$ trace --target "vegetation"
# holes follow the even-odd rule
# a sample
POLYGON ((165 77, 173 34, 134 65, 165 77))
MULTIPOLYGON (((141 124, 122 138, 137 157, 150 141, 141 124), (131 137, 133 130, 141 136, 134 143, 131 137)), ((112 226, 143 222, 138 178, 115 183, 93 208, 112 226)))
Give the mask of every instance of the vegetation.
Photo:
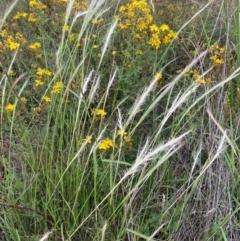
POLYGON ((239 2, 235 0, 162 1, 130 0, 19 0, 12 1, 2 0, 0 4, 2 11, 0 21, 0 79, 1 97, 0 196, 0 239, 5 241, 28 240, 99 240, 103 241, 144 240, 240 240, 239 213, 240 206, 239 177, 239 121, 240 91, 239 87, 240 39, 239 2))

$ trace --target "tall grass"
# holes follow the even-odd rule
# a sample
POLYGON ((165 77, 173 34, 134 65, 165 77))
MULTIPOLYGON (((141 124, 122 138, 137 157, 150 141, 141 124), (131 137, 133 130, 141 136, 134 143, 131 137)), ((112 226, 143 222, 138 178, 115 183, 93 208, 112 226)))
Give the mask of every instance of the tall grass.
MULTIPOLYGON (((20 46, 15 50, 7 49, 7 38, 2 32, 1 59, 1 118, 0 177, 1 195, 0 234, 3 240, 149 240, 239 240, 239 192, 238 101, 233 108, 228 98, 234 95, 230 86, 239 76, 239 68, 231 69, 231 65, 237 65, 238 53, 231 55, 230 39, 232 35, 232 25, 228 22, 222 26, 220 21, 229 14, 228 1, 186 1, 187 5, 181 5, 181 0, 174 3, 153 1, 146 3, 158 25, 167 23, 179 36, 158 48, 147 44, 132 42, 133 29, 120 30, 124 17, 118 10, 134 1, 90 1, 86 8, 75 7, 79 1, 69 0, 68 4, 36 1, 42 9, 38 13, 40 18, 39 27, 26 44, 41 41, 41 49, 33 52, 20 46), (183 17, 170 21, 163 12, 167 9, 169 15, 183 10, 183 17), (53 71, 46 76, 41 76, 38 68, 53 71), (63 18, 54 26, 60 13, 63 18), (221 31, 227 31, 227 37, 220 35, 221 31), (224 54, 223 63, 217 63, 216 57, 220 61, 224 54), (220 46, 213 48, 215 41, 220 46), (49 5, 46 11, 44 3, 49 5)), ((29 1, 19 4, 17 0, 11 6, 4 1, 6 8, 1 24, 1 30, 15 31, 12 22, 17 13, 26 11, 29 1)), ((28 28, 20 29, 28 36, 31 24, 28 28)), ((237 20, 234 28, 240 28, 237 20)))

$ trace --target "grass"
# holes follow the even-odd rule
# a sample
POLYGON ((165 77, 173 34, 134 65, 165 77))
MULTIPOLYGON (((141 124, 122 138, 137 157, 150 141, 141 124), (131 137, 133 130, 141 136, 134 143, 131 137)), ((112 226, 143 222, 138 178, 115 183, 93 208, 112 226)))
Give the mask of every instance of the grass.
POLYGON ((239 114, 239 91, 238 87, 239 71, 239 11, 237 1, 173 1, 128 1, 106 0, 97 1, 29 0, 11 2, 5 0, 0 3, 1 9, 6 9, 1 13, 0 34, 1 137, 0 156, 0 184, 1 188, 0 213, 0 240, 107 240, 149 240, 239 240, 239 114))

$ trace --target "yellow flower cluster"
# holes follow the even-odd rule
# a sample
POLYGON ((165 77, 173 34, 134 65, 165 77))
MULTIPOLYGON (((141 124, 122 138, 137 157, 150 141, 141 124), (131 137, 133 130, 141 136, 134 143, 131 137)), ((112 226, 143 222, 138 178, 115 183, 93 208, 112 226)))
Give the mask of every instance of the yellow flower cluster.
MULTIPOLYGON (((89 6, 87 0, 75 0, 73 4, 73 10, 76 11, 83 11, 87 10, 89 6)), ((70 0, 48 0, 49 4, 52 5, 60 5, 64 7, 65 7, 67 3, 69 3, 70 0)))
POLYGON ((92 24, 99 24, 103 22, 105 20, 102 18, 98 18, 100 19, 94 19, 92 20, 92 24))
POLYGON ((34 8, 38 8, 36 9, 42 10, 47 8, 48 7, 39 0, 31 0, 29 3, 29 7, 34 8))
POLYGON ((129 4, 120 7, 119 10, 120 13, 123 14, 123 19, 119 26, 122 29, 126 29, 133 25, 135 25, 137 30, 141 32, 147 29, 149 24, 152 22, 153 18, 151 14, 151 10, 148 4, 145 0, 142 0, 138 1, 134 0, 129 4))
POLYGON ((12 38, 13 37, 9 37, 5 42, 6 45, 8 49, 13 50, 17 49, 18 47, 19 49, 20 44, 18 43, 13 41, 12 38))
POLYGON ((122 130, 118 130, 117 135, 122 136, 124 141, 128 143, 132 141, 131 137, 128 135, 128 132, 122 130))
POLYGON ((106 138, 106 139, 101 141, 98 146, 99 149, 102 150, 107 150, 114 147, 115 146, 112 139, 108 138, 106 138))
POLYGON ((62 82, 60 80, 58 83, 57 81, 53 87, 52 86, 51 94, 59 94, 62 90, 64 86, 62 82))
POLYGON ((32 13, 30 13, 28 18, 28 22, 33 22, 31 23, 37 22, 37 20, 36 16, 32 13))
MULTIPOLYGON (((208 77, 204 78, 203 78, 199 72, 200 71, 194 70, 190 70, 183 76, 187 77, 191 77, 194 81, 196 81, 201 84, 210 84, 212 82, 211 78, 208 77)), ((183 70, 179 70, 178 73, 179 73, 183 70)))
POLYGON ((5 29, 0 32, 0 36, 3 37, 3 43, 2 48, 5 49, 14 50, 20 47, 21 44, 23 46, 26 42, 26 40, 21 33, 17 32, 14 37, 8 33, 6 29, 5 29))
POLYGON ((210 51, 211 55, 210 59, 215 65, 219 65, 218 66, 223 64, 224 62, 223 57, 222 59, 224 52, 225 54, 225 47, 218 47, 220 46, 216 43, 215 43, 210 47, 210 51))
POLYGON ((83 141, 89 144, 93 143, 92 142, 92 136, 85 136, 87 137, 83 139, 83 141))
POLYGON ((53 76, 53 73, 50 71, 46 69, 40 68, 37 69, 37 74, 39 77, 48 76, 53 76))
POLYGON ((35 80, 35 84, 36 86, 40 86, 44 85, 44 82, 42 80, 38 79, 35 80))
POLYGON ((169 28, 169 26, 165 24, 158 26, 153 22, 153 17, 151 11, 151 6, 144 0, 132 0, 132 2, 122 6, 118 9, 121 16, 119 25, 118 25, 121 30, 130 29, 134 32, 134 38, 138 40, 142 40, 144 41, 148 38, 147 43, 153 47, 157 49, 160 47, 161 43, 167 44, 171 42, 173 39, 177 38, 177 34, 169 28))
POLYGON ((33 43, 29 45, 29 49, 34 50, 34 51, 39 49, 41 47, 41 43, 37 42, 33 43))
POLYGON ((15 107, 14 105, 9 103, 9 105, 8 103, 5 107, 5 111, 9 112, 13 112, 15 107))
POLYGON ((155 74, 154 78, 158 79, 156 80, 161 80, 162 78, 162 74, 158 72, 158 73, 155 74))
POLYGON ((92 109, 92 114, 98 116, 103 117, 107 115, 107 112, 103 109, 92 109))
POLYGON ((22 18, 26 18, 28 14, 25 12, 17 12, 17 14, 12 18, 15 20, 22 18))
POLYGON ((42 98, 45 102, 49 103, 47 102, 51 102, 51 98, 48 96, 43 96, 42 98))
MULTIPOLYGON (((98 145, 98 149, 101 150, 107 150, 111 148, 117 148, 117 146, 113 140, 114 139, 108 138, 105 139, 101 141, 100 142, 98 145)), ((126 131, 122 130, 118 130, 117 132, 117 136, 121 136, 122 140, 124 140, 124 144, 125 142, 129 148, 130 146, 131 148, 132 140, 126 131)), ((80 143, 82 144, 84 143, 91 144, 92 142, 92 136, 87 135, 80 143)), ((116 139, 117 143, 119 140, 120 139, 116 139)))

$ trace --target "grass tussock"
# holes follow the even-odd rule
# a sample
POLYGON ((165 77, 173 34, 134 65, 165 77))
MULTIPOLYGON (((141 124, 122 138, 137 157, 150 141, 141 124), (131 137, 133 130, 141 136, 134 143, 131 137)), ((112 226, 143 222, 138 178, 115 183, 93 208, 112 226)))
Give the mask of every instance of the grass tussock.
POLYGON ((239 80, 239 2, 223 0, 219 1, 190 1, 100 0, 85 1, 71 0, 33 0, 11 1, 3 0, 0 4, 1 8, 0 19, 0 118, 1 122, 0 163, 0 184, 1 188, 0 213, 0 240, 99 240, 104 241, 117 240, 200 240, 240 240, 239 213, 239 109, 240 103, 239 80))

